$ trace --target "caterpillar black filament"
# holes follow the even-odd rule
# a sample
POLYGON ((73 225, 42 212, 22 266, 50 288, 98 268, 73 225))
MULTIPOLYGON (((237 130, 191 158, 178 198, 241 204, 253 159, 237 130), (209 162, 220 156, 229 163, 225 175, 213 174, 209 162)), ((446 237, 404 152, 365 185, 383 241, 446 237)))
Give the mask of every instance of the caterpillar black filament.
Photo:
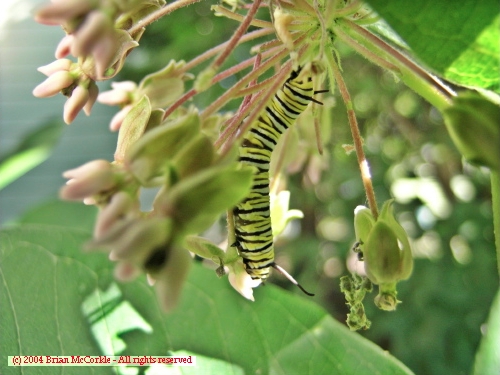
MULTIPOLYGON (((295 121, 312 100, 320 104, 312 95, 322 91, 315 92, 311 74, 300 68, 292 72, 290 76, 246 134, 239 150, 239 160, 241 164, 255 167, 255 172, 251 192, 234 210, 236 245, 243 260, 247 273, 254 279, 267 280, 271 266, 284 274, 284 270, 274 263, 274 248, 270 212, 269 181, 269 169, 271 155, 280 137, 295 121)), ((305 291, 292 277, 291 281, 298 285, 305 293, 311 294, 305 291)))

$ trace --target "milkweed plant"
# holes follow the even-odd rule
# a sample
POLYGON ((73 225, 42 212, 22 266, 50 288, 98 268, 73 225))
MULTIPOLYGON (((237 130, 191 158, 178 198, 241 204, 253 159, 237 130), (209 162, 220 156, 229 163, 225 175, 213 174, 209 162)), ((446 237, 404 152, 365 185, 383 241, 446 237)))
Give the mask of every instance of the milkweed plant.
MULTIPOLYGON (((449 135, 464 158, 469 162, 489 170, 491 177, 497 253, 499 246, 500 109, 498 98, 498 81, 488 81, 482 85, 460 80, 460 75, 433 67, 427 68, 415 51, 389 28, 391 17, 383 18, 385 6, 383 1, 284 0, 226 1, 211 7, 214 16, 234 20, 234 29, 228 40, 218 45, 207 45, 207 50, 190 60, 165 61, 164 68, 146 75, 140 82, 114 81, 132 53, 138 49, 148 27, 163 16, 176 23, 175 12, 201 0, 179 0, 167 3, 163 0, 56 0, 37 9, 35 18, 40 24, 61 26, 66 34, 55 49, 56 61, 37 69, 48 77, 32 91, 39 98, 61 94, 67 97, 62 113, 64 121, 70 125, 82 110, 89 117, 95 102, 118 107, 108 127, 119 134, 113 160, 94 160, 63 173, 68 182, 60 189, 60 198, 99 207, 92 240, 85 245, 90 250, 108 250, 110 260, 116 262, 115 277, 121 280, 129 280, 145 272, 164 310, 172 310, 178 301, 194 255, 212 262, 219 277, 227 273, 230 284, 243 296, 253 300, 253 289, 260 282, 251 278, 236 247, 233 208, 248 195, 252 187, 253 170, 238 163, 238 149, 244 136, 294 70, 309 69, 316 90, 329 91, 315 96, 319 103, 312 103, 297 122, 307 151, 302 160, 322 165, 316 172, 317 180, 328 164, 322 130, 334 127, 349 127, 353 138, 343 148, 359 164, 359 181, 366 193, 366 206, 353 207, 355 238, 351 238, 360 263, 351 276, 343 276, 340 286, 350 309, 346 322, 352 330, 367 329, 371 324, 364 312, 363 299, 376 285, 375 305, 384 310, 395 310, 398 304, 396 285, 412 276, 412 240, 399 222, 392 199, 381 203, 376 197, 353 102, 343 75, 343 65, 337 49, 337 42, 343 43, 408 86, 442 113, 449 135), (203 108, 192 101, 228 77, 236 77, 220 96, 203 108), (227 218, 227 241, 215 244, 202 234, 225 213, 227 218), (340 123, 329 115, 333 102, 330 97, 340 97, 347 112, 347 123, 340 123), (158 189, 150 211, 140 209, 141 190, 153 187, 158 189), (249 57, 228 68, 228 57, 243 45, 248 49, 249 57), (100 93, 96 82, 110 80, 112 89, 100 93), (231 112, 225 110, 227 103, 238 103, 238 110, 231 112)), ((273 236, 280 237, 290 220, 302 218, 303 213, 290 207, 290 193, 287 189, 287 168, 297 157, 292 134, 287 134, 273 155, 270 189, 273 236)))

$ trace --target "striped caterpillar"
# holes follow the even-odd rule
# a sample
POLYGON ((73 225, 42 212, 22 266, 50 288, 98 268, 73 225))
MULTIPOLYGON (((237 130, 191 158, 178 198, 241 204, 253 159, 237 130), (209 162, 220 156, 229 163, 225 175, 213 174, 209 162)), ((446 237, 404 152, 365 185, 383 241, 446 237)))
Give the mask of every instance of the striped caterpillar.
POLYGON ((271 266, 282 273, 307 294, 312 295, 304 290, 296 281, 274 262, 274 248, 270 212, 269 181, 269 169, 271 155, 280 137, 295 121, 306 108, 311 101, 321 104, 311 96, 324 91, 314 91, 312 76, 300 68, 293 71, 280 90, 274 95, 273 99, 252 125, 244 138, 239 150, 239 161, 242 165, 255 167, 255 171, 252 189, 248 196, 233 209, 235 228, 236 246, 242 258, 247 273, 254 279, 264 281, 268 278, 271 266))

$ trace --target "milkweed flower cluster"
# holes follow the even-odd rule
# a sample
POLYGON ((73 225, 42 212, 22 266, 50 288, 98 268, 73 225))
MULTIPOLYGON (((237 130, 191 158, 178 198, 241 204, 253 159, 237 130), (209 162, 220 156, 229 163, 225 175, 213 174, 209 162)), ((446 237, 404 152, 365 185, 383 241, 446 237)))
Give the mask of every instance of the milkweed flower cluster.
MULTIPOLYGON (((119 135, 113 161, 95 160, 65 172, 68 183, 60 191, 61 198, 96 205, 99 209, 92 240, 86 245, 90 249, 105 249, 116 263, 115 273, 119 279, 128 280, 143 272, 147 273, 165 309, 171 309, 177 301, 191 262, 191 252, 219 264, 218 275, 229 272, 229 282, 244 298, 253 299, 253 288, 262 282, 252 278, 236 247, 233 208, 246 198, 253 186, 254 169, 238 162, 237 148, 241 140, 275 94, 299 66, 308 66, 308 80, 314 88, 322 86, 319 81, 327 68, 331 79, 340 69, 332 54, 325 53, 325 47, 333 44, 337 19, 357 17, 363 13, 357 1, 344 7, 344 2, 320 2, 305 0, 296 4, 287 1, 269 2, 272 22, 257 19, 256 14, 264 1, 257 0, 241 8, 241 13, 216 5, 214 11, 240 23, 228 41, 206 51, 189 62, 171 60, 163 69, 145 76, 139 83, 128 81, 111 83, 111 90, 99 94, 95 82, 115 77, 151 22, 181 7, 195 3, 200 0, 181 0, 165 5, 164 0, 56 0, 38 10, 35 19, 44 25, 61 25, 66 34, 56 48, 56 61, 38 69, 48 78, 33 90, 35 97, 47 97, 61 93, 68 97, 63 114, 65 122, 71 123, 82 109, 89 115, 95 101, 120 107, 109 127, 119 135), (224 79, 240 73, 246 69, 251 70, 201 112, 187 101, 224 79), (197 235, 210 227, 224 211, 228 217, 228 240, 225 249, 197 235), (252 51, 259 53, 223 71, 219 71, 237 45, 254 40, 252 51), (157 192, 150 212, 140 209, 141 189, 155 187, 157 192), (242 97, 243 101, 236 113, 226 116, 217 114, 228 102, 242 97), (275 66, 282 66, 274 76, 257 84, 258 79, 275 66), (190 72, 206 61, 211 61, 195 78, 190 72), (277 38, 260 42, 255 41, 275 33, 277 38), (257 30, 248 31, 252 24, 257 30)), ((325 109, 329 104, 315 99, 326 90, 311 90, 316 96, 311 98, 314 118, 310 114, 301 130, 306 134, 297 153, 297 134, 292 134, 286 146, 276 148, 281 164, 276 167, 278 171, 291 165, 300 170, 308 159, 307 174, 312 185, 319 180, 326 158, 314 152, 319 137, 311 136, 311 129, 331 126, 325 109)), ((290 220, 302 217, 302 213, 288 208, 289 194, 283 187, 271 195, 272 236, 279 236, 290 220)), ((371 274, 381 276, 372 267, 371 274)))
POLYGON ((152 129, 147 130, 140 139, 123 148, 123 162, 108 162, 104 160, 96 160, 63 173, 69 180, 60 192, 61 199, 82 200, 88 204, 95 204, 100 210, 95 224, 93 240, 86 246, 90 249, 107 249, 111 260, 117 261, 117 277, 123 280, 133 277, 144 270, 152 279, 165 309, 170 310, 178 300, 183 282, 188 272, 191 258, 183 243, 187 235, 196 234, 208 228, 217 215, 233 206, 245 196, 251 184, 251 171, 239 169, 232 157, 217 157, 210 141, 201 131, 198 113, 193 110, 175 120, 161 123, 152 129), (159 187, 152 211, 144 212, 140 210, 139 192, 142 186, 159 187))
POLYGON ((34 89, 33 94, 38 97, 47 97, 52 96, 60 92, 69 98, 64 107, 64 121, 69 124, 73 121, 82 108, 88 116, 98 95, 98 88, 94 82, 112 78, 121 70, 126 57, 131 50, 139 45, 138 43, 145 29, 139 28, 131 34, 128 30, 148 14, 158 9, 164 4, 164 0, 138 1, 54 0, 51 4, 45 5, 38 10, 35 16, 37 22, 47 25, 60 25, 66 33, 56 49, 55 54, 57 60, 39 70, 49 77, 34 89), (73 62, 67 58, 70 54, 78 60, 73 62))

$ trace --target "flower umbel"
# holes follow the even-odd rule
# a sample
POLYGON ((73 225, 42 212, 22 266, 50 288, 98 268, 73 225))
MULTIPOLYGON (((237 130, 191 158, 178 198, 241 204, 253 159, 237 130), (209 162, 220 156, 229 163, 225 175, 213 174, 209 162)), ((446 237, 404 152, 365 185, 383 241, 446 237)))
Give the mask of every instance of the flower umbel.
POLYGON ((63 117, 65 122, 69 124, 74 120, 79 112, 83 109, 86 115, 90 115, 92 107, 96 100, 98 95, 98 89, 94 81, 81 71, 79 64, 74 63, 67 59, 59 59, 50 64, 38 68, 39 71, 48 76, 48 78, 33 90, 33 95, 40 98, 53 96, 60 92, 69 98, 65 103, 63 117))

